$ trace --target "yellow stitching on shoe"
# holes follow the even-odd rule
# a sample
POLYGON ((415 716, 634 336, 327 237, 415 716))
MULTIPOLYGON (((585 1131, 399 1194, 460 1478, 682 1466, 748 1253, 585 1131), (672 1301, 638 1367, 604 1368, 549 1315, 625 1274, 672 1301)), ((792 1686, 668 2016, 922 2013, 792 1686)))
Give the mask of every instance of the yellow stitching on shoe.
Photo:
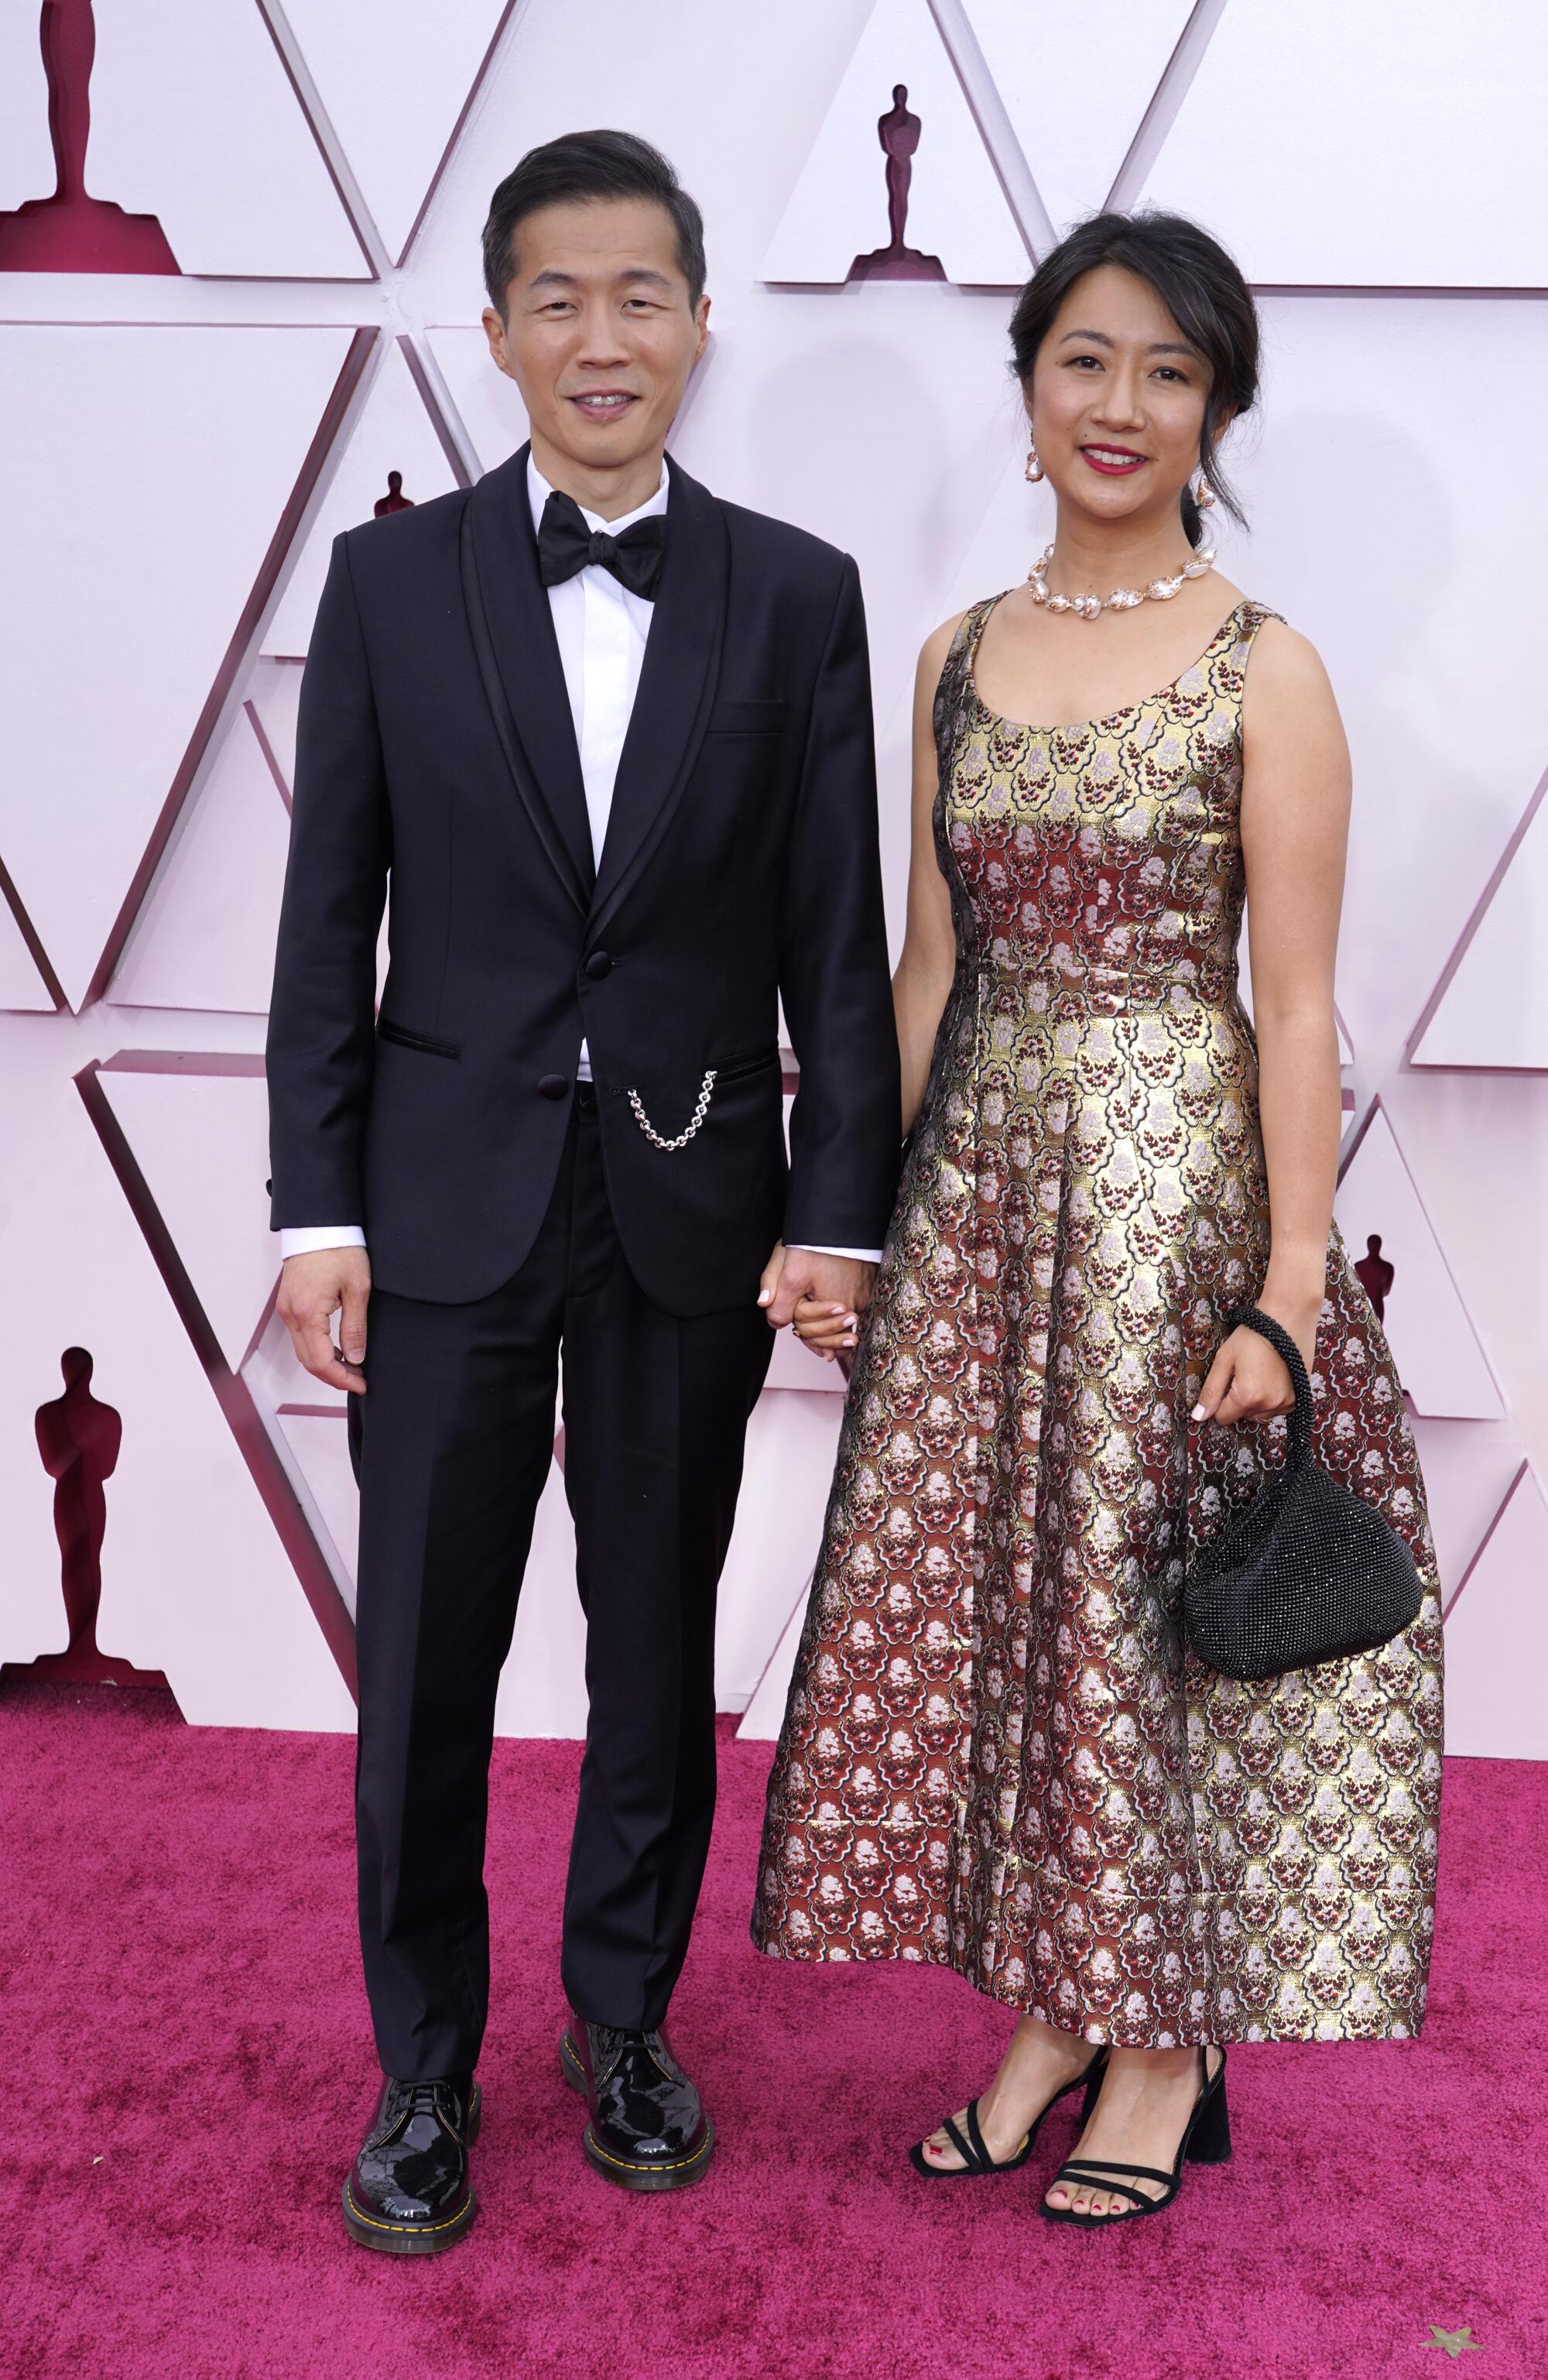
POLYGON ((345 2195, 350 2209, 357 2219, 370 2228, 407 2233, 426 2234, 448 2228, 469 2213, 477 2204, 472 2194, 458 2214, 439 2223, 391 2223, 368 2216, 354 2200, 352 2189, 346 2180, 345 2195))
POLYGON ((588 2124, 585 2137, 593 2151, 609 2162, 625 2169, 638 2171, 673 2171, 694 2163, 707 2153, 711 2143, 708 2135, 699 2148, 683 2159, 668 2162, 625 2160, 612 2155, 597 2140, 592 2129, 588 2124))

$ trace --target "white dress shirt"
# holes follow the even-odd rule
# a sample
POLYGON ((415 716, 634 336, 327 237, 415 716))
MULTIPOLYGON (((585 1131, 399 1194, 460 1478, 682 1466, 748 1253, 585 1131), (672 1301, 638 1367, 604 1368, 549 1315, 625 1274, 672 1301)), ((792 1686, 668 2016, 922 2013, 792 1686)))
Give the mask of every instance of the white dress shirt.
MULTIPOLYGON (((654 610, 654 601, 632 592, 600 564, 588 565, 547 591, 578 745, 595 864, 599 868, 618 767, 630 722, 654 610)), ((281 1258, 325 1248, 367 1245, 360 1226, 282 1227, 281 1258)), ((619 535, 638 521, 667 512, 670 484, 664 470, 659 487, 644 504, 611 521, 580 507, 587 529, 619 535)), ((551 488, 529 455, 527 468, 528 496, 535 529, 538 528, 551 488)), ((812 1251, 878 1262, 880 1250, 827 1247, 812 1251)), ((576 1070, 577 1080, 592 1080, 588 1050, 583 1039, 576 1070)))

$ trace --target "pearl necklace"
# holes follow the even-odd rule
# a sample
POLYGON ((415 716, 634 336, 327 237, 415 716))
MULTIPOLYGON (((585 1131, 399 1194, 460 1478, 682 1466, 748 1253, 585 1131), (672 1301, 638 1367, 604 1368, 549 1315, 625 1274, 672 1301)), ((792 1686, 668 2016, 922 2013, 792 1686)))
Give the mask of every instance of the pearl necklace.
POLYGON ((1213 547, 1203 548, 1175 577, 1155 579, 1143 589, 1119 588, 1103 599, 1093 595, 1066 595, 1049 592, 1046 575, 1055 549, 1051 543, 1027 575, 1033 601, 1055 613, 1072 612, 1085 620, 1094 620, 1105 609, 1122 610, 1135 608, 1147 600, 1161 601, 1172 599, 1188 580, 1204 576, 1215 564, 1217 551, 1213 547))

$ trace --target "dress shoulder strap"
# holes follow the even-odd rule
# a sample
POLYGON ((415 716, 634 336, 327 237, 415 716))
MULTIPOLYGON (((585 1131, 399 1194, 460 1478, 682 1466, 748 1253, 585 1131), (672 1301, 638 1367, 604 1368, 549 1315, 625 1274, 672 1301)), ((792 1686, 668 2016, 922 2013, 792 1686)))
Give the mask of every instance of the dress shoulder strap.
POLYGON ((1281 620, 1283 615, 1266 604, 1249 599, 1240 603, 1222 624, 1215 643, 1205 660, 1205 666, 1212 668, 1217 690, 1239 703, 1244 690, 1247 668, 1258 631, 1266 620, 1281 620))
POLYGON ((1259 630, 1266 620, 1283 621, 1284 615, 1270 605, 1252 599, 1246 599, 1238 606, 1233 617, 1237 628, 1234 642, 1238 647, 1250 649, 1259 630))
POLYGON ((996 594, 980 600, 969 607, 962 616, 948 653, 949 665, 960 656, 964 667, 971 667, 989 617, 1009 590, 1001 590, 996 594))
POLYGON ((1006 590, 972 604, 963 613, 949 647, 937 686, 937 719, 943 697, 948 709, 954 709, 964 690, 986 622, 1006 590))

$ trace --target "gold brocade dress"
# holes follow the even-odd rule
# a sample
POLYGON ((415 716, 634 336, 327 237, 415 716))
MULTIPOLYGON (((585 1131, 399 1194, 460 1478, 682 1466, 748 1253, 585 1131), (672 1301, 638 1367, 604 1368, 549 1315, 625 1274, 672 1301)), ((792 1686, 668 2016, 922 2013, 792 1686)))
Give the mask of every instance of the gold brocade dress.
POLYGON ((1096 722, 1050 731, 1004 721, 979 701, 972 664, 992 601, 967 613, 947 658, 936 702, 937 855, 950 889, 959 957, 871 1307, 861 1330, 823 1542, 768 1795, 753 1937, 768 1953, 806 1960, 916 1959, 952 1966, 987 1995, 1096 2041, 1128 2045, 1409 2036, 1421 2027, 1433 1920, 1441 1754, 1441 1638, 1436 1573, 1416 1451, 1388 1346, 1334 1230, 1313 1372, 1316 1459, 1379 1507, 1411 1545, 1428 1592, 1418 1621, 1378 1653, 1248 1686, 1221 1679, 1183 1650, 1178 1621, 1186 1546, 1213 1533, 1285 1450, 1284 1421, 1191 1427, 1188 1417, 1226 1317, 1260 1289, 1270 1239, 1252 1031, 1239 1000, 1240 697, 1263 605, 1240 604, 1193 667, 1155 697, 1096 722))

